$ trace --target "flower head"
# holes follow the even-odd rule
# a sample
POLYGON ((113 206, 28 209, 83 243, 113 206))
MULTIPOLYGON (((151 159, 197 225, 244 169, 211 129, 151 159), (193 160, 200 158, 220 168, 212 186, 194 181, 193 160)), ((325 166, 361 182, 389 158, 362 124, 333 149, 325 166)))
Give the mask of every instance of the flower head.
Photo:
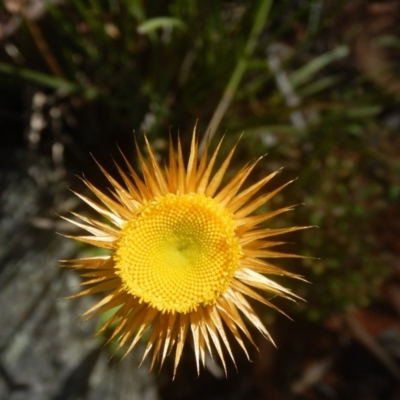
POLYGON ((109 326, 115 326, 109 340, 116 340, 119 348, 127 347, 126 355, 148 331, 149 333, 143 359, 152 351, 152 368, 157 359, 162 364, 168 354, 174 353, 174 376, 180 360, 187 335, 191 333, 198 372, 200 363, 204 364, 206 351, 216 350, 225 369, 224 347, 235 361, 225 331, 229 331, 248 355, 244 337, 255 345, 243 317, 272 342, 271 337, 249 302, 248 297, 276 309, 259 291, 292 299, 297 296, 267 276, 282 275, 300 278, 266 261, 271 258, 298 256, 279 252, 270 249, 283 242, 271 241, 271 237, 301 229, 297 227, 275 229, 263 227, 264 222, 293 208, 288 207, 273 211, 252 215, 256 211, 289 183, 270 192, 259 194, 261 190, 278 172, 273 173, 242 190, 242 186, 259 160, 246 164, 228 183, 222 183, 235 149, 234 147, 220 167, 213 171, 222 140, 208 161, 207 148, 198 162, 198 145, 194 131, 189 158, 186 165, 179 140, 177 150, 170 140, 169 161, 165 169, 160 166, 146 138, 148 161, 137 148, 142 178, 125 158, 127 173, 117 166, 125 185, 117 182, 102 168, 104 174, 112 185, 111 195, 104 193, 85 180, 85 184, 97 197, 101 203, 76 194, 85 202, 111 223, 107 224, 75 213, 80 221, 69 221, 89 232, 91 236, 81 236, 73 238, 112 251, 111 255, 68 260, 63 263, 81 272, 85 289, 72 297, 104 292, 105 296, 83 316, 92 317, 113 309, 118 309, 97 334, 102 334, 109 326))

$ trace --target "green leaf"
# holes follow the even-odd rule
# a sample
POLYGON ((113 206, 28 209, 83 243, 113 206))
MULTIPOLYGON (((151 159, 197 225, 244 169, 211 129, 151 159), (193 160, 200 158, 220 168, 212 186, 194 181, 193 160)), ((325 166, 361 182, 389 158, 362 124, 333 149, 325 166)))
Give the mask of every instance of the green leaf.
POLYGON ((180 20, 176 18, 170 17, 156 17, 158 18, 153 18, 146 21, 139 25, 137 29, 137 32, 144 35, 149 34, 161 28, 178 28, 184 31, 187 27, 186 24, 180 20))
POLYGON ((0 73, 2 73, 28 80, 44 86, 55 89, 64 91, 67 94, 69 94, 83 91, 83 96, 89 99, 94 99, 98 94, 95 88, 90 88, 86 89, 79 85, 73 82, 29 69, 23 68, 18 68, 5 63, 0 63, 0 73))
POLYGON ((337 47, 331 51, 316 57, 292 74, 290 79, 293 86, 297 87, 301 85, 311 79, 317 73, 329 64, 337 60, 348 56, 350 50, 348 46, 343 45, 337 47))

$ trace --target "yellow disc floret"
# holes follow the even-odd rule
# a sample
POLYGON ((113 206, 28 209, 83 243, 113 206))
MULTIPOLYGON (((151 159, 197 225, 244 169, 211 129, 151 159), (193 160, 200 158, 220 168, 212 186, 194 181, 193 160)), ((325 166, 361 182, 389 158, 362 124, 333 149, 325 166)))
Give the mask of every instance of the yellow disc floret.
POLYGON ((236 223, 233 215, 213 199, 202 194, 191 193, 182 195, 170 194, 145 203, 139 207, 137 215, 123 226, 115 255, 115 270, 122 280, 125 290, 136 297, 163 312, 174 312, 185 313, 195 310, 198 306, 215 304, 219 296, 227 290, 240 263, 241 247, 235 233, 236 223))

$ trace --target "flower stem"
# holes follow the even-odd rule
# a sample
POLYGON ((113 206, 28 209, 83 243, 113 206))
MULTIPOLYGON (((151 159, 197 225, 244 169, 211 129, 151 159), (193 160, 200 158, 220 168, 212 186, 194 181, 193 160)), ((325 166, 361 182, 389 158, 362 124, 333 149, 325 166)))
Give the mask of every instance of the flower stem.
POLYGON ((256 46, 258 37, 266 23, 269 11, 272 4, 272 0, 261 0, 257 11, 255 17, 253 26, 248 39, 244 48, 242 56, 237 64, 225 89, 221 99, 216 108, 209 124, 206 130, 207 134, 204 136, 199 149, 199 155, 202 154, 205 146, 207 137, 211 140, 221 121, 232 101, 238 86, 246 70, 249 57, 251 56, 256 46))

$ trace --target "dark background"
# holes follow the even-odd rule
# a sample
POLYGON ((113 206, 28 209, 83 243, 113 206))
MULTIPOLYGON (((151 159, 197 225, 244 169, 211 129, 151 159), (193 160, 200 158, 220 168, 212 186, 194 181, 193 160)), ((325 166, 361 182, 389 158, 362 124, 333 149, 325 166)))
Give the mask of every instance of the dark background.
POLYGON ((1 400, 154 399, 400 399, 400 262, 400 101, 400 3, 395 0, 368 1, 290 0, 231 1, 49 0, 4 0, 0 6, 0 394, 1 400), (98 321, 82 322, 78 318, 96 299, 64 300, 76 290, 80 280, 74 273, 57 268, 58 259, 93 254, 95 250, 77 245, 55 233, 78 234, 58 217, 72 210, 92 215, 68 190, 86 191, 78 177, 84 175, 101 189, 107 186, 90 154, 115 176, 114 160, 121 160, 119 147, 135 165, 134 134, 142 147, 144 130, 160 158, 165 157, 169 134, 175 139, 179 133, 186 150, 196 120, 200 138, 210 129, 214 136, 211 147, 226 133, 221 159, 244 132, 229 173, 230 177, 246 162, 268 153, 252 175, 255 180, 283 166, 284 170, 269 187, 299 177, 268 206, 300 204, 295 211, 279 217, 274 226, 314 225, 319 227, 287 236, 289 251, 315 257, 293 262, 278 260, 279 265, 306 277, 311 284, 282 281, 308 302, 293 305, 278 299, 273 301, 294 319, 292 321, 262 307, 258 309, 276 342, 277 349, 254 333, 260 352, 252 351, 252 362, 247 361, 240 349, 234 348, 238 366, 229 365, 228 378, 218 378, 219 367, 205 369, 197 378, 192 352, 188 343, 175 381, 171 383, 172 367, 168 361, 162 371, 148 372, 148 364, 138 368, 142 348, 120 362, 117 357, 109 361, 112 349, 102 346, 101 339, 91 340, 98 321))

